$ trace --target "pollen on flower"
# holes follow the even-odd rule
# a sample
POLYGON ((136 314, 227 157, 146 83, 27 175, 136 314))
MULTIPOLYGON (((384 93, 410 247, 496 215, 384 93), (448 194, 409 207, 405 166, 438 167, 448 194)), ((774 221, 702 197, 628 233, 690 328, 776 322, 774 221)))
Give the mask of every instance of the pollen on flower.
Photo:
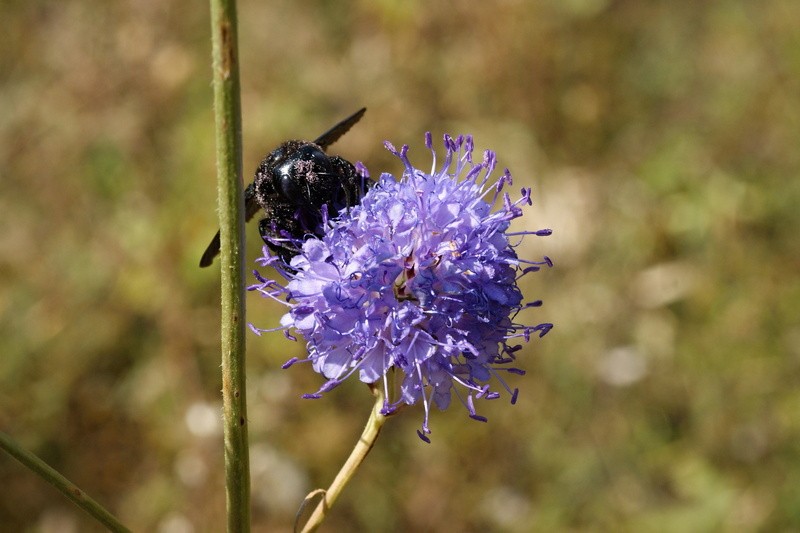
MULTIPOLYGON (((291 359, 284 367, 306 361, 328 380, 317 392, 303 397, 318 398, 355 373, 364 383, 379 383, 387 390, 383 414, 390 414, 403 404, 423 403, 424 417, 418 436, 428 443, 430 406, 447 409, 454 393, 472 419, 486 421, 475 409, 474 399, 496 399, 501 395, 489 387, 495 382, 510 395, 512 405, 519 394, 506 383, 500 373, 525 374, 514 365, 521 341, 528 342, 532 334, 544 335, 554 326, 549 323, 526 325, 514 321, 521 309, 541 306, 540 299, 525 303, 517 282, 522 276, 553 265, 551 260, 529 261, 518 258, 515 248, 523 237, 550 235, 549 229, 508 233, 510 221, 523 215, 522 207, 532 205, 530 189, 524 187, 516 201, 503 189, 513 181, 507 168, 495 182, 490 180, 497 163, 494 152, 486 150, 480 163, 474 163, 472 136, 444 137, 445 156, 438 168, 430 134, 424 139, 434 158, 431 174, 415 168, 408 159, 407 145, 398 150, 386 141, 385 147, 402 161, 405 170, 400 178, 384 172, 359 203, 329 222, 324 236, 295 243, 303 250, 286 265, 272 258, 267 247, 257 264, 276 267, 287 281, 285 286, 255 273, 258 283, 248 288, 285 304, 289 308, 276 329, 251 328, 258 333, 279 330, 300 332, 307 344, 308 359, 291 359), (386 373, 395 368, 403 378, 398 391, 390 390, 386 373)), ((365 166, 357 164, 358 171, 368 177, 365 166)))

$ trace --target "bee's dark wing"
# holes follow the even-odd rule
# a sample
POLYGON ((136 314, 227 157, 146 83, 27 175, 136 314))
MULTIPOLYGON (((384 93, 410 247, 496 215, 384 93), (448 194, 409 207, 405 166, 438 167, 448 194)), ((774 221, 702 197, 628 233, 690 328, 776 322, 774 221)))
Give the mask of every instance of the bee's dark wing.
MULTIPOLYGON (((252 183, 245 189, 245 218, 246 222, 250 221, 260 208, 256 199, 254 183, 252 183)), ((201 258, 199 267, 207 267, 211 265, 214 258, 220 253, 220 233, 218 231, 206 249, 201 258)))
POLYGON ((338 123, 315 140, 314 143, 325 149, 326 149, 343 135, 355 124, 359 121, 366 111, 366 108, 362 108, 347 118, 338 123))
POLYGON ((212 263, 214 258, 219 254, 220 250, 220 233, 218 230, 217 232, 206 249, 201 258, 199 265, 202 268, 210 266, 212 263))

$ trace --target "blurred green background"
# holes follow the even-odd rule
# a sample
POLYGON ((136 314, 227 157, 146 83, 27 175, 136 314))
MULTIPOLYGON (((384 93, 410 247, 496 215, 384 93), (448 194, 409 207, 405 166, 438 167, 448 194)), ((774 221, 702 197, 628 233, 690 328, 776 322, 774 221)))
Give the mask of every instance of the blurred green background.
MULTIPOLYGON (((800 529, 800 112, 800 3, 795 0, 735 1, 554 0, 482 2, 242 0, 239 5, 246 179, 266 152, 286 138, 313 138, 361 105, 368 115, 331 150, 368 166, 373 173, 402 171, 381 141, 412 145, 411 160, 428 168, 423 132, 473 133, 478 149, 494 148, 519 185, 534 187, 535 204, 525 219, 530 228, 552 227, 553 237, 525 241, 524 257, 552 256, 557 267, 525 278, 526 296, 546 303, 524 318, 557 324, 551 334, 526 346, 519 361, 529 374, 510 378, 522 391, 516 407, 504 400, 478 404, 489 424, 473 423, 459 405, 432 417, 432 445, 415 436, 422 409, 408 409, 389 422, 371 455, 331 514, 326 531, 782 531, 800 529)), ((208 5, 184 0, 68 1, 5 0, 0 12, 0 426, 110 508, 135 530, 176 533, 224 530, 218 332, 219 272, 196 265, 217 224, 208 5)), ((328 484, 361 430, 372 402, 363 384, 348 383, 316 402, 299 399, 322 382, 306 365, 280 371, 280 363, 304 349, 277 334, 249 338, 248 358, 254 531, 290 531, 297 506, 308 490, 328 484)), ((0 531, 100 531, 63 497, 8 457, 0 454, 0 531)), ((283 309, 250 294, 247 318, 262 327, 275 325, 283 309)), ((250 262, 260 249, 255 225, 248 227, 250 262)))

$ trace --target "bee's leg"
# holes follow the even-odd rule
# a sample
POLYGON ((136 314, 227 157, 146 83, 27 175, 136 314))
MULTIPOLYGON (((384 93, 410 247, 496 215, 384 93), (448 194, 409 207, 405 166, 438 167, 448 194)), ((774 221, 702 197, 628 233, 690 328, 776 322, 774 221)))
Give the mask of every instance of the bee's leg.
POLYGON ((259 232, 266 245, 288 265, 292 257, 300 253, 300 249, 302 242, 296 237, 299 225, 291 216, 291 211, 288 212, 288 217, 286 210, 279 207, 273 207, 269 209, 265 209, 267 216, 259 221, 259 232))

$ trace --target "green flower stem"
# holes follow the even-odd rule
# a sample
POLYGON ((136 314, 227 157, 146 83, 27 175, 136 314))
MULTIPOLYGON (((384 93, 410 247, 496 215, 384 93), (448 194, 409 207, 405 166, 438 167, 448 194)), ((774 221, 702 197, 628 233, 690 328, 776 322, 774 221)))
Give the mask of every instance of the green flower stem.
POLYGON ((245 297, 244 274, 244 207, 242 173, 242 149, 239 71, 238 66, 236 8, 235 0, 210 0, 211 15, 214 101, 216 132, 218 189, 221 248, 222 381, 226 483, 227 519, 227 532, 246 532, 250 530, 250 484, 245 374, 245 297))
POLYGON ((131 532, 123 525, 108 511, 74 484, 35 455, 19 446, 11 437, 4 432, 0 432, 0 447, 26 467, 59 490, 79 507, 101 523, 112 532, 131 532))
POLYGON ((381 412, 384 402, 384 395, 381 387, 377 386, 372 388, 375 400, 370 416, 359 440, 345 463, 325 493, 302 530, 302 533, 309 533, 315 531, 320 525, 344 488, 373 447, 386 418, 381 412))

